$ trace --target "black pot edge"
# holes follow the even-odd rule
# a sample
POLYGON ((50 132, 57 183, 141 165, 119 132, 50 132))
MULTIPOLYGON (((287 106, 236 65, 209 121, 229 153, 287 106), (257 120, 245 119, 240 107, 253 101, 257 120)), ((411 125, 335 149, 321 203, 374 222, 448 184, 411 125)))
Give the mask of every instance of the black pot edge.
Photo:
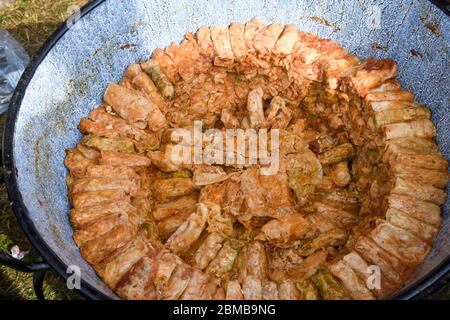
MULTIPOLYGON (((22 195, 19 189, 17 179, 17 173, 13 154, 14 146, 14 136, 16 119, 27 88, 37 69, 52 48, 69 29, 65 21, 46 41, 41 48, 32 59, 23 74, 17 86, 10 103, 7 120, 5 127, 3 141, 3 162, 5 177, 5 182, 7 191, 11 205, 19 223, 30 241, 34 247, 49 265, 61 276, 65 279, 69 276, 66 272, 66 265, 61 261, 56 253, 48 247, 46 243, 37 231, 24 204, 22 195)), ((97 300, 111 299, 81 279, 81 289, 78 290, 84 297, 97 300)), ((80 13, 81 19, 106 0, 94 0, 83 7, 80 13)))
POLYGON ((403 300, 420 299, 424 299, 429 298, 429 295, 435 293, 445 285, 450 283, 450 256, 447 256, 445 260, 442 262, 419 281, 408 286, 404 288, 398 293, 393 296, 392 299, 403 300))
MULTIPOLYGON (((56 43, 68 30, 66 23, 65 21, 49 38, 33 58, 23 74, 16 88, 10 104, 3 140, 3 162, 5 170, 5 181, 8 194, 14 212, 23 230, 30 241, 40 254, 51 266, 55 271, 66 280, 68 276, 65 269, 65 264, 59 259, 58 255, 49 248, 34 226, 34 224, 28 216, 28 212, 23 202, 21 193, 18 187, 13 155, 15 124, 18 113, 26 90, 36 70, 56 43)), ((392 297, 394 299, 404 300, 425 298, 423 295, 437 291, 444 283, 449 281, 448 276, 450 272, 450 255, 448 257, 424 277, 419 283, 408 286, 392 297)), ((79 293, 90 299, 105 300, 111 299, 110 298, 82 280, 82 285, 79 293)), ((81 18, 82 18, 106 0, 94 0, 81 8, 81 18)))

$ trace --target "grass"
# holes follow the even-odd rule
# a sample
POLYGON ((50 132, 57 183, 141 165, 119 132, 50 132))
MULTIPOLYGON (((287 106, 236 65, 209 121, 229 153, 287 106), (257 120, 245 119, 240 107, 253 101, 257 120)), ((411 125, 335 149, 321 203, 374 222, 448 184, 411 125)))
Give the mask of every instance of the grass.
MULTIPOLYGON (((18 0, 9 6, 0 10, 0 27, 9 31, 25 48, 30 56, 34 55, 43 43, 52 33, 70 14, 68 8, 72 5, 82 6, 88 2, 87 0, 18 0)), ((12 245, 18 245, 22 250, 31 252, 23 259, 27 261, 36 261, 40 258, 33 250, 18 224, 10 207, 4 185, 0 185, 0 250, 9 251, 12 245)), ((0 299, 35 299, 32 283, 32 275, 18 272, 0 265, 0 299)), ((75 299, 80 298, 77 294, 67 289, 63 280, 52 272, 48 272, 44 286, 46 299, 75 299)), ((4 114, 0 119, 0 131, 2 133, 6 117, 4 114)))
POLYGON ((18 0, 6 8, 0 11, 0 27, 7 30, 26 48, 31 56, 40 48, 42 44, 52 33, 71 13, 69 9, 70 5, 76 5, 81 6, 87 3, 87 0, 18 0))

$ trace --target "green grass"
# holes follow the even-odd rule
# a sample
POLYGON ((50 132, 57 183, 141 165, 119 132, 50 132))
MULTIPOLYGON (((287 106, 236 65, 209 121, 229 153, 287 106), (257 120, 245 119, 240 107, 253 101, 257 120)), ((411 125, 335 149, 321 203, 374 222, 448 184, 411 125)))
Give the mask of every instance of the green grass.
POLYGON ((55 29, 68 17, 70 13, 68 9, 71 5, 76 5, 81 6, 89 2, 86 0, 18 0, 4 9, 0 9, 0 27, 7 30, 26 48, 31 56, 40 48, 42 44, 55 29))
MULTIPOLYGON (((30 55, 34 54, 51 34, 69 15, 68 9, 70 5, 84 5, 88 0, 18 0, 9 6, 0 10, 0 27, 7 30, 23 45, 30 55)), ((4 185, 0 185, 0 250, 9 252, 11 246, 18 245, 21 250, 31 251, 23 260, 27 261, 35 261, 40 258, 33 250, 17 222, 10 207, 4 185)), ((17 272, 4 266, 0 266, 0 299, 36 299, 33 291, 31 274, 17 272)), ((67 289, 63 280, 52 272, 48 272, 46 278, 44 286, 46 299, 75 299, 79 297, 76 293, 67 289)), ((0 132, 2 132, 6 118, 3 114, 0 119, 0 132)))

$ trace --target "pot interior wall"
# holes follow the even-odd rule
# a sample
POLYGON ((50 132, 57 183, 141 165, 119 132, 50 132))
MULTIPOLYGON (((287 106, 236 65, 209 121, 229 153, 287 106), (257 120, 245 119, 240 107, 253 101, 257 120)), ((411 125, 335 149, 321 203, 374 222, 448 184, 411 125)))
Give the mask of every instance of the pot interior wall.
MULTIPOLYGON (((63 36, 39 66, 25 93, 16 124, 13 151, 18 173, 18 182, 25 205, 36 228, 49 246, 65 264, 80 266, 83 280, 113 298, 112 292, 97 278, 95 273, 81 257, 72 237, 72 231, 67 214, 69 207, 65 182, 66 169, 63 164, 65 149, 74 146, 81 136, 77 129, 78 121, 101 102, 103 93, 108 83, 118 81, 127 65, 150 56, 155 48, 168 46, 172 41, 180 41, 186 32, 195 31, 201 25, 227 25, 232 21, 245 22, 257 16, 265 22, 293 23, 302 31, 312 31, 323 37, 331 38, 362 58, 370 56, 395 59, 398 63, 400 80, 405 88, 414 92, 419 102, 427 105, 433 110, 433 119, 438 128, 438 139, 442 151, 448 159, 450 151, 448 99, 449 95, 448 52, 449 34, 443 32, 450 29, 449 19, 427 1, 275 1, 218 1, 179 1, 112 0, 104 2, 84 17, 63 36), (380 26, 376 26, 378 10, 380 10, 380 26)), ((449 206, 448 201, 444 209, 444 225, 431 254, 418 271, 414 280, 418 280, 450 254, 449 206)))

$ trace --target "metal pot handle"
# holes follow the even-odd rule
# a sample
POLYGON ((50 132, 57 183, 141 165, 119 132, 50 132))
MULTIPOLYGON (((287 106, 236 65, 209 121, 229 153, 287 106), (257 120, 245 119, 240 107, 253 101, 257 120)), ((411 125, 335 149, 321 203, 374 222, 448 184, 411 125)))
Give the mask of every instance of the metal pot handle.
POLYGON ((5 265, 8 267, 21 272, 30 273, 42 271, 50 269, 50 267, 47 263, 43 262, 30 263, 26 263, 17 259, 6 253, 2 252, 0 252, 0 264, 5 265))
POLYGON ((44 292, 43 288, 43 284, 45 276, 45 272, 51 268, 47 263, 43 262, 30 263, 26 263, 14 258, 8 254, 0 251, 0 265, 4 265, 20 272, 33 273, 33 288, 38 299, 41 300, 45 300, 44 292))
MULTIPOLYGON (((39 300, 45 300, 43 285, 44 280, 46 271, 50 269, 50 267, 46 262, 27 263, 23 262, 0 250, 0 265, 4 265, 20 272, 33 273, 33 287, 36 295, 39 300)), ((0 183, 4 183, 4 173, 0 173, 0 183)), ((0 166, 3 165, 1 157, 0 158, 0 166)))

